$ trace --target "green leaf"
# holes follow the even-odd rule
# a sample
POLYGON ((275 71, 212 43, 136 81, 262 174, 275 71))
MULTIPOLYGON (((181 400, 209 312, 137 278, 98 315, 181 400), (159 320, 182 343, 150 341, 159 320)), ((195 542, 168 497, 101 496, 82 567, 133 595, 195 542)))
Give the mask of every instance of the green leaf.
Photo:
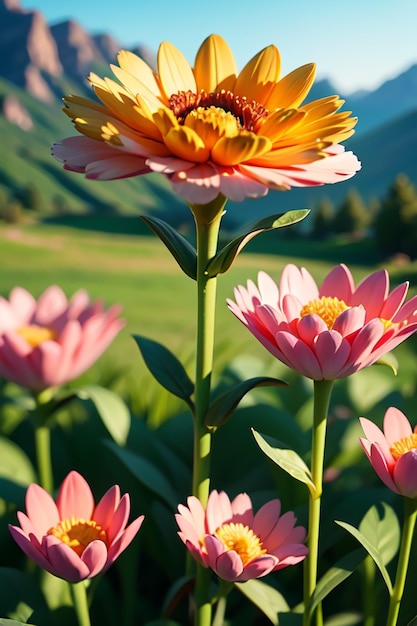
POLYGON ((160 239, 165 245, 186 275, 195 280, 197 273, 197 257, 195 248, 181 235, 167 223, 160 219, 148 216, 141 216, 141 218, 147 225, 160 239))
POLYGON ((169 590, 166 596, 165 596, 162 608, 162 614, 171 614, 176 607, 180 599, 185 596, 188 595, 193 588, 195 580, 193 576, 183 576, 176 580, 169 590))
POLYGON ((417 615, 406 625, 409 626, 417 626, 417 615))
POLYGON ((251 379, 238 383, 217 398, 210 407, 206 416, 205 422, 208 427, 218 427, 224 424, 231 416, 234 410, 245 395, 251 390, 256 387, 265 386, 278 386, 282 387, 287 386, 287 383, 277 379, 269 377, 256 377, 251 379))
POLYGON ((383 563, 386 565, 394 558, 399 549, 401 532, 397 516, 393 509, 384 502, 379 505, 375 505, 370 508, 363 518, 359 526, 359 530, 376 549, 381 557, 383 563))
POLYGON ((30 483, 36 482, 36 474, 31 462, 22 449, 12 441, 6 438, 0 437, 0 477, 19 485, 27 487, 30 483))
POLYGON ((146 365, 156 380, 166 389, 174 395, 182 399, 193 409, 193 404, 191 400, 191 396, 194 391, 194 385, 188 376, 183 366, 177 358, 166 348, 157 342, 139 335, 133 335, 133 338, 136 342, 141 352, 146 365))
POLYGON ((308 603, 311 613, 317 605, 322 602, 325 597, 354 572, 364 559, 364 551, 360 548, 341 558, 334 566, 329 569, 317 583, 315 590, 308 603))
POLYGON ((375 365, 383 365, 387 366, 391 369, 395 376, 398 374, 398 361, 395 355, 391 352, 387 353, 375 362, 375 365))
POLYGON ((11 619, 6 619, 0 618, 0 626, 35 626, 26 622, 22 622, 11 619))
POLYGON ((306 217, 310 211, 309 209, 300 209, 265 217, 250 224, 245 227, 245 232, 239 235, 219 251, 209 262, 207 266, 206 271, 209 277, 213 277, 225 272, 230 268, 235 258, 241 251, 254 237, 263 232, 291 225, 300 221, 306 217))
POLYGON ((171 509, 175 510, 179 502, 179 498, 164 474, 149 460, 139 455, 124 448, 121 448, 109 441, 104 442, 115 454, 123 464, 139 482, 158 495, 161 499, 165 501, 171 509))
POLYGON ((258 445, 267 457, 271 459, 272 461, 295 479, 307 485, 313 497, 316 491, 309 468, 295 451, 287 448, 283 443, 271 437, 262 435, 253 429, 252 430, 253 434, 258 445))
POLYGON ((131 418, 129 410, 121 398, 115 393, 103 387, 96 385, 88 385, 77 391, 77 395, 81 400, 88 399, 92 401, 104 425, 114 441, 120 445, 125 445, 130 430, 131 418))
POLYGON ((279 591, 258 579, 253 579, 243 583, 235 583, 235 585, 243 595, 244 595, 256 606, 260 609, 275 626, 279 625, 278 612, 286 613, 290 611, 290 609, 285 599, 279 591))
POLYGON ((382 575, 390 594, 392 591, 392 585, 389 574, 386 568, 382 557, 378 550, 369 539, 365 536, 357 529, 353 526, 347 523, 335 520, 337 524, 349 532, 365 549, 374 561, 379 569, 382 575))
POLYGON ((50 623, 48 618, 50 614, 42 593, 34 576, 25 572, 12 568, 4 567, 0 567, 0 599, 1 615, 10 619, 3 619, 0 623, 8 626, 25 623, 29 619, 32 614, 36 614, 38 624, 50 623))

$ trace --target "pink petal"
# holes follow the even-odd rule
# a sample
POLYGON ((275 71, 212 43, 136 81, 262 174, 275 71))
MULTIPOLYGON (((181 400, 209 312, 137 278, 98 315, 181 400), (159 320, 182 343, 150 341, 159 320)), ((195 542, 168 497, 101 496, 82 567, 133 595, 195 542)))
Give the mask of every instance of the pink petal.
POLYGON ((35 534, 38 540, 41 541, 42 536, 46 534, 48 530, 55 526, 61 519, 56 505, 49 493, 37 484, 30 484, 26 492, 25 502, 27 515, 33 525, 35 534))
POLYGON ((312 347, 312 345, 318 335, 328 333, 328 328, 325 322, 319 315, 315 314, 310 314, 301 318, 298 322, 296 327, 296 331, 299 337, 302 341, 312 347))
MULTIPOLYGON (((199 547, 199 542, 202 536, 202 533, 197 531, 192 521, 183 514, 175 514, 175 518, 179 528, 180 528, 180 532, 178 534, 184 543, 192 543, 195 547, 199 547)), ((184 510, 178 507, 180 511, 184 510)))
POLYGON ((394 317, 401 307, 406 297, 408 290, 408 283, 404 283, 397 286, 389 295, 381 310, 380 315, 383 319, 391 320, 394 317))
MULTIPOLYGON (((394 464, 394 460, 390 451, 390 445, 387 440, 383 432, 371 421, 365 418, 360 418, 360 422, 366 437, 369 442, 369 444, 375 444, 379 447, 380 451, 385 458, 388 465, 390 467, 394 464)), ((370 451, 370 445, 369 446, 369 453, 370 451)))
POLYGON ((209 496, 206 509, 206 531, 208 534, 212 534, 225 522, 232 520, 233 516, 233 513, 229 497, 227 495, 224 491, 218 492, 214 489, 209 496))
POLYGON ((176 172, 170 179, 174 190, 178 195, 189 203, 194 204, 206 204, 214 200, 220 194, 220 183, 221 179, 217 170, 208 163, 196 164, 196 165, 190 169, 181 171, 179 176, 176 172))
POLYGON ((74 320, 67 322, 60 336, 59 341, 61 345, 58 364, 52 357, 49 364, 45 356, 43 366, 46 380, 54 379, 60 384, 68 381, 74 378, 74 364, 76 357, 77 350, 82 339, 82 330, 79 322, 74 320))
POLYGON ((379 477, 386 486, 396 493, 400 493, 391 476, 387 462, 385 457, 377 444, 372 444, 371 447, 370 456, 371 456, 370 460, 373 467, 379 477))
POLYGON ((393 443, 399 441, 403 438, 408 437, 412 434, 413 430, 409 421, 404 414, 398 409, 394 407, 387 408, 384 418, 383 427, 388 446, 392 446, 393 443))
POLYGON ((290 294, 298 299, 303 304, 318 298, 319 292, 317 285, 310 273, 306 268, 299 268, 292 264, 288 264, 284 268, 281 275, 279 291, 280 289, 281 300, 286 294, 290 294))
POLYGON ((417 499, 417 449, 413 449, 402 455, 398 460, 393 471, 393 479, 400 493, 404 496, 413 499, 417 499))
POLYGON ((349 343, 345 340, 336 331, 328 331, 320 334, 317 338, 315 345, 315 353, 321 367, 323 378, 326 380, 333 380, 337 378, 341 369, 342 369, 348 360, 351 352, 349 343))
POLYGON ((254 560, 247 565, 244 569, 242 573, 239 577, 239 582, 244 582, 252 579, 259 578, 263 577, 271 572, 275 569, 278 564, 278 559, 273 555, 265 555, 254 560))
POLYGON ((366 277, 359 285, 353 294, 349 305, 354 306, 359 305, 363 305, 367 311, 366 320, 368 321, 373 318, 379 317, 384 303, 389 291, 389 280, 387 270, 381 270, 366 277))
POLYGON ((13 538, 24 553, 35 563, 42 568, 53 574, 54 574, 54 570, 51 564, 48 560, 46 556, 30 537, 29 539, 20 528, 16 526, 9 525, 9 530, 13 538))
POLYGON ((36 300, 28 291, 21 287, 14 287, 11 292, 9 298, 10 305, 13 312, 18 321, 17 326, 28 324, 32 321, 36 308, 36 300))
POLYGON ((254 177, 245 175, 244 169, 240 167, 240 171, 237 169, 233 169, 232 175, 228 172, 220 176, 220 192, 227 198, 235 202, 240 202, 248 198, 258 198, 267 195, 269 187, 262 182, 253 178, 254 177))
POLYGON ((92 578, 101 572, 106 565, 108 553, 106 544, 100 540, 94 540, 86 547, 81 556, 81 560, 87 567, 89 571, 88 578, 92 578))
POLYGON ((264 542, 268 539, 269 535, 273 532, 280 518, 281 508, 280 500, 276 499, 270 501, 262 506, 255 515, 252 528, 254 533, 264 542))
POLYGON ((207 551, 208 561, 208 566, 223 579, 232 582, 237 580, 243 570, 243 564, 239 555, 234 550, 225 550, 225 548, 221 541, 211 535, 207 535, 205 539, 205 543, 207 551))
POLYGON ((277 571, 289 566, 295 565, 300 562, 306 557, 308 553, 308 549, 305 545, 301 544, 288 544, 278 549, 274 554, 278 559, 278 564, 275 566, 274 571, 277 571))
POLYGON ((73 583, 79 582, 87 578, 89 574, 89 568, 81 559, 75 551, 70 547, 57 538, 52 535, 45 537, 44 545, 47 555, 56 576, 73 583))
POLYGON ((129 517, 130 509, 130 499, 129 494, 124 494, 112 518, 110 527, 108 529, 108 539, 110 543, 112 543, 119 538, 120 534, 125 527, 129 517))
POLYGON ((108 550, 108 554, 106 568, 107 569, 118 557, 128 546, 133 540, 138 532, 144 520, 144 516, 142 515, 133 521, 110 547, 108 550))
POLYGON ((342 312, 337 318, 333 326, 333 330, 339 332, 343 337, 347 337, 360 330, 364 326, 365 322, 366 312, 364 308, 356 306, 342 312))
POLYGON ((252 526, 254 514, 253 513, 252 503, 250 498, 247 493, 242 493, 235 497, 231 503, 233 518, 233 523, 241 523, 250 527, 252 526))
POLYGON ((72 518, 90 520, 94 509, 94 498, 88 483, 77 471, 71 471, 66 477, 63 482, 58 493, 57 504, 61 519, 72 518))
POLYGON ((52 326, 55 320, 66 311, 68 304, 67 298, 61 288, 55 285, 53 285, 45 290, 38 299, 33 322, 42 326, 52 326))
POLYGON ((323 281, 319 291, 319 296, 337 297, 339 300, 343 300, 347 304, 350 302, 351 296, 354 290, 354 282, 350 271, 343 263, 333 268, 323 281))
POLYGON ((305 376, 314 380, 323 380, 323 375, 319 363, 311 348, 295 337, 291 333, 281 331, 276 334, 277 345, 292 368, 305 376))
POLYGON ((105 493, 96 506, 92 517, 96 523, 105 529, 109 528, 113 518, 114 513, 120 502, 120 489, 118 485, 114 485, 105 493))
POLYGON ((195 529, 199 539, 205 532, 205 511, 200 501, 194 496, 191 496, 187 498, 188 508, 183 505, 179 505, 178 508, 182 518, 188 522, 195 529))
POLYGON ((262 271, 258 273, 258 285, 259 293, 264 304, 269 304, 275 308, 279 307, 279 290, 278 286, 274 280, 265 272, 262 271))
POLYGON ((145 164, 145 158, 138 156, 128 156, 121 154, 116 149, 111 157, 104 158, 88 163, 85 168, 85 174, 88 179, 99 180, 113 180, 126 178, 134 176, 138 176, 149 172, 149 168, 145 164))

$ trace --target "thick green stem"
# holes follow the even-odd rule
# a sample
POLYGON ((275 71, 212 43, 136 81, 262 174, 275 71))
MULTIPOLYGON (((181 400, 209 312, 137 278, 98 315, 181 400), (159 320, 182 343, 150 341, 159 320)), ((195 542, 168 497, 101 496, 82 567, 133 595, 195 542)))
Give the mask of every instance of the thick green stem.
MULTIPOLYGON (((205 508, 210 490, 210 468, 211 434, 205 425, 205 417, 209 408, 211 379, 213 363, 214 337, 216 294, 217 277, 208 277, 206 270, 208 261, 216 254, 219 230, 225 199, 220 197, 208 205, 190 205, 196 224, 197 250, 197 329, 195 386, 194 401, 195 405, 194 426, 193 495, 197 497, 205 508)), ((212 573, 198 564, 196 570, 195 601, 195 626, 210 626, 211 622, 212 609, 209 593, 209 587, 212 573)))
POLYGON ((88 603, 87 598, 87 592, 86 587, 84 581, 74 584, 70 583, 71 595, 75 612, 76 613, 79 626, 91 626, 88 603))
POLYGON ((377 598, 375 594, 375 580, 376 566, 374 560, 368 555, 365 559, 362 566, 363 576, 364 581, 362 599, 364 618, 364 626, 375 626, 377 598))
POLYGON ((391 593, 387 621, 385 626, 396 626, 405 584, 409 561, 411 547, 417 514, 417 501, 408 498, 404 498, 404 518, 401 541, 400 550, 399 554, 395 581, 393 589, 391 593))
MULTIPOLYGON (((304 609, 303 626, 308 626, 311 622, 312 615, 308 603, 315 589, 317 580, 321 499, 322 491, 324 456, 328 409, 333 381, 322 380, 314 382, 314 410, 312 436, 311 461, 311 474, 315 489, 314 495, 310 493, 309 500, 308 533, 307 542, 309 553, 304 562, 304 609)), ((318 607, 316 614, 316 626, 322 626, 323 622, 321 607, 318 607)))

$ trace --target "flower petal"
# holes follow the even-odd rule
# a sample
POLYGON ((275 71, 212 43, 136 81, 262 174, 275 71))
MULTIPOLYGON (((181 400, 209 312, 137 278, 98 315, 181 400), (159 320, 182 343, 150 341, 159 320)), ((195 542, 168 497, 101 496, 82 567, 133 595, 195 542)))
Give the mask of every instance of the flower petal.
POLYGON ((258 53, 247 63, 238 76, 235 87, 235 93, 246 98, 249 101, 254 101, 258 103, 262 103, 266 101, 271 93, 279 77, 280 69, 280 57, 278 49, 274 46, 270 45, 258 53))
POLYGON ((223 90, 233 92, 236 78, 236 66, 233 54, 225 40, 218 35, 212 35, 205 39, 198 51, 195 59, 194 72, 197 85, 197 91, 203 90, 209 93, 223 90))
POLYGON ((94 499, 89 485, 85 479, 77 471, 71 471, 66 477, 63 482, 58 493, 57 502, 57 506, 61 519, 79 518, 88 520, 92 518, 92 514, 94 510, 94 499))
POLYGON ((165 41, 160 46, 158 52, 158 67, 161 84, 167 99, 173 94, 176 94, 182 91, 186 92, 189 91, 196 93, 197 88, 193 72, 188 62, 182 53, 174 46, 170 43, 165 41))

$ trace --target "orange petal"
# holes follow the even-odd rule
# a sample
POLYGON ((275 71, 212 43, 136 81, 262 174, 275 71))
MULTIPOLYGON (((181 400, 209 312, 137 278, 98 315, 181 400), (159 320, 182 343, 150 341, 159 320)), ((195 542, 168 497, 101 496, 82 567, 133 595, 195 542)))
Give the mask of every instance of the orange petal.
POLYGON ((315 78, 316 65, 313 63, 309 63, 293 71, 284 77, 276 84, 265 105, 270 111, 278 108, 296 108, 302 103, 310 90, 315 78))
POLYGON ((221 165, 230 166, 249 161, 271 149, 272 145, 270 140, 266 137, 258 136, 255 133, 243 132, 235 137, 223 137, 218 141, 212 150, 212 157, 215 162, 221 165))
MULTIPOLYGON (((160 98, 160 89, 153 70, 148 65, 148 64, 139 57, 130 51, 122 50, 119 53, 117 58, 121 69, 123 70, 139 81, 140 85, 144 85, 149 90, 156 96, 160 98)), ((124 80, 120 81, 127 86, 124 80)), ((111 66, 113 71, 115 66, 111 66)))
POLYGON ((201 138, 190 128, 182 126, 178 126, 177 128, 171 128, 164 137, 165 144, 171 152, 180 158, 186 160, 193 162, 204 162, 208 160, 210 153, 201 138))
POLYGON ((196 84, 193 72, 188 62, 181 52, 174 46, 168 42, 163 42, 160 46, 158 52, 158 66, 161 83, 164 92, 168 99, 172 94, 176 94, 181 91, 189 91, 196 92, 196 84))
POLYGON ((203 43, 198 50, 195 61, 194 72, 197 84, 198 92, 202 89, 208 93, 223 90, 233 92, 237 73, 235 61, 233 54, 225 40, 217 35, 210 35, 203 43))
POLYGON ((279 110, 262 119, 260 124, 257 129, 257 133, 261 135, 266 136, 274 143, 294 130, 294 128, 299 126, 299 125, 306 116, 304 113, 296 109, 286 109, 282 110, 279 110))
POLYGON ((279 77, 280 67, 280 57, 278 49, 274 46, 270 45, 253 57, 246 65, 240 73, 237 79, 234 91, 238 95, 246 97, 248 101, 254 100, 262 105, 267 100, 279 77))

